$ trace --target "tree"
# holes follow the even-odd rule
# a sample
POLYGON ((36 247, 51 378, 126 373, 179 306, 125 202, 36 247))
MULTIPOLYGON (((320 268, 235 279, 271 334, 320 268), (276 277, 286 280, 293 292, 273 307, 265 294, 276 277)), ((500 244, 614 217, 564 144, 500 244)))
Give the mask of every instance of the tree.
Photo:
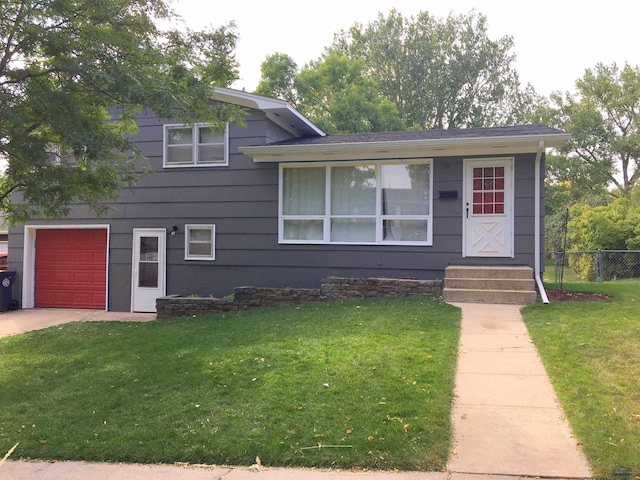
POLYGON ((606 183, 592 178, 589 171, 574 157, 569 157, 562 155, 548 154, 546 158, 545 187, 545 245, 548 252, 565 250, 565 238, 566 218, 569 209, 575 205, 580 204, 591 207, 604 206, 610 203, 611 198, 605 187, 606 183))
POLYGON ((584 164, 575 157, 569 157, 565 155, 558 155, 550 154, 546 156, 545 199, 546 210, 547 214, 553 214, 563 211, 577 203, 583 203, 593 206, 604 205, 610 202, 611 198, 606 188, 607 181, 605 176, 597 170, 586 168, 584 164))
POLYGON ((610 191, 614 197, 629 197, 634 186, 638 181, 638 161, 640 154, 640 69, 626 65, 620 70, 615 63, 610 66, 599 64, 593 69, 587 69, 583 77, 576 81, 577 94, 567 93, 563 95, 556 93, 551 97, 556 109, 556 122, 559 127, 570 133, 572 137, 563 150, 591 180, 591 185, 597 184, 606 187, 611 184, 616 188, 610 191))
MULTIPOLYGON (((568 235, 572 250, 576 251, 585 250, 617 250, 636 249, 640 244, 640 209, 634 208, 629 200, 625 198, 618 198, 607 205, 593 207, 583 204, 573 206, 570 211, 570 220, 568 224, 568 235)), ((637 272, 639 265, 635 258, 621 256, 610 262, 604 262, 602 274, 605 279, 624 278, 633 278, 633 272, 637 272)), ((579 256, 572 259, 570 265, 582 278, 588 281, 594 281, 595 274, 593 256, 579 256)))
POLYGON ((640 209, 633 207, 628 199, 619 198, 608 204, 594 207, 584 204, 576 205, 570 209, 569 235, 573 249, 584 250, 594 250, 598 249, 609 250, 624 250, 630 248, 630 243, 634 245, 638 243, 637 233, 640 232, 640 209))
POLYGON ((438 19, 423 11, 407 20, 394 9, 385 17, 380 13, 376 21, 365 27, 358 23, 337 35, 331 49, 348 55, 352 59, 363 59, 365 67, 364 73, 375 79, 380 86, 380 93, 396 104, 401 117, 408 128, 449 128, 491 126, 517 123, 532 101, 533 89, 521 90, 518 74, 514 68, 513 39, 507 35, 495 41, 488 37, 486 17, 473 11, 467 15, 450 15, 444 19, 438 19))
POLYGON ((161 117, 179 119, 187 123, 197 120, 208 121, 221 125, 229 118, 237 118, 238 112, 224 107, 212 109, 209 104, 212 85, 229 85, 237 76, 237 65, 232 53, 236 43, 234 24, 198 32, 158 28, 158 22, 169 20, 173 15, 164 0, 116 0, 88 2, 77 0, 4 0, 0 14, 0 157, 7 163, 0 180, 0 205, 9 223, 18 223, 34 216, 56 218, 66 215, 74 202, 86 203, 97 215, 105 212, 108 202, 116 197, 118 190, 136 181, 142 173, 140 154, 128 138, 136 130, 135 113, 149 108, 161 117))
POLYGON ((395 105, 389 99, 379 96, 377 83, 371 78, 363 74, 364 65, 361 60, 354 60, 336 52, 328 52, 325 57, 306 66, 295 78, 293 84, 296 100, 296 107, 327 133, 356 133, 385 131, 402 129, 403 125, 400 119, 395 105))
POLYGON ((255 93, 260 95, 278 98, 285 100, 293 105, 296 103, 296 97, 294 89, 294 79, 298 72, 298 67, 295 61, 288 55, 279 53, 267 56, 265 60, 261 65, 261 79, 256 89, 255 93))

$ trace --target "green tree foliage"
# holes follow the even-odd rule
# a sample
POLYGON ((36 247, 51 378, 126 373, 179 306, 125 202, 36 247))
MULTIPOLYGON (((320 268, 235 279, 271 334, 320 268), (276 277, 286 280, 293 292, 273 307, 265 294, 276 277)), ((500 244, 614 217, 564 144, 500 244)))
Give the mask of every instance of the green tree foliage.
POLYGON ((639 208, 640 210, 640 185, 636 184, 632 189, 630 194, 630 198, 631 204, 634 208, 639 208))
POLYGON ((317 61, 311 62, 298 72, 296 62, 290 56, 278 53, 268 56, 261 66, 261 79, 255 93, 262 95, 276 97, 287 101, 301 111, 326 133, 360 133, 403 129, 396 107, 393 103, 379 95, 379 90, 375 81, 363 73, 364 66, 361 60, 351 60, 345 55, 329 51, 317 61))
POLYGON ((227 86, 237 77, 237 66, 232 52, 237 42, 233 24, 203 31, 161 29, 157 24, 174 17, 164 0, 119 0, 97 1, 63 0, 4 0, 0 12, 0 155, 7 165, 0 179, 0 206, 11 224, 34 216, 59 217, 66 215, 73 202, 87 203, 98 215, 105 211, 107 203, 115 198, 119 189, 136 181, 143 170, 138 165, 141 158, 127 136, 135 131, 135 115, 144 109, 150 109, 160 116, 190 122, 200 119, 221 124, 237 112, 209 108, 211 85, 227 86))
POLYGON ((256 89, 255 94, 283 99, 293 105, 296 105, 296 97, 294 87, 294 79, 298 72, 298 67, 295 61, 288 55, 279 53, 267 56, 265 60, 261 65, 261 79, 256 89))
POLYGON ((361 60, 354 60, 336 52, 329 52, 325 57, 305 67, 295 78, 293 84, 295 91, 296 107, 305 113, 311 120, 328 133, 356 133, 401 130, 403 126, 399 118, 396 106, 386 98, 379 95, 377 82, 363 73, 364 65, 361 60))
POLYGON ((582 204, 593 207, 607 205, 612 200, 603 182, 593 182, 584 164, 574 157, 550 154, 546 156, 545 191, 545 246, 547 252, 561 251, 565 249, 565 226, 568 209, 577 204, 582 204))
POLYGON ((557 126, 571 134, 572 138, 562 151, 571 158, 576 170, 581 172, 583 183, 586 188, 606 188, 611 184, 616 187, 610 193, 615 197, 629 197, 634 186, 638 181, 638 161, 640 154, 640 69, 626 65, 620 70, 615 63, 611 65, 598 64, 595 68, 586 70, 584 76, 576 81, 577 94, 567 93, 563 95, 556 93, 552 96, 557 126))
POLYGON ((630 203, 627 199, 619 198, 609 204, 594 207, 583 204, 573 206, 570 210, 570 219, 568 225, 569 239, 574 250, 624 250, 628 248, 629 242, 633 242, 633 234, 638 222, 638 210, 631 208, 630 203))
MULTIPOLYGON (((608 204, 595 207, 583 204, 574 205, 570 210, 570 219, 568 223, 568 234, 570 245, 570 250, 579 251, 639 249, 640 245, 640 208, 634 207, 627 198, 619 198, 608 204)), ((638 266, 635 258, 621 257, 617 262, 605 265, 603 275, 605 279, 620 278, 629 278, 630 272, 637 271, 638 266)), ((593 282, 595 273, 593 258, 589 256, 570 257, 570 267, 585 280, 593 282)))
POLYGON ((338 35, 331 49, 364 61, 365 73, 377 81, 381 94, 396 103, 401 118, 408 128, 450 128, 491 126, 518 123, 531 108, 537 96, 531 86, 521 91, 518 75, 514 67, 513 40, 508 35, 493 41, 488 35, 486 17, 473 11, 467 15, 452 15, 440 20, 424 11, 408 19, 392 9, 387 17, 379 13, 377 20, 366 26, 356 24, 338 35))
POLYGON ((564 211, 577 203, 585 203, 592 206, 604 205, 610 202, 611 198, 606 188, 606 182, 594 178, 590 169, 576 157, 569 157, 565 155, 548 154, 546 158, 545 197, 546 213, 551 215, 564 211))
POLYGON ((550 215, 545 215, 545 252, 550 253, 557 252, 566 250, 566 226, 568 211, 566 212, 560 212, 550 215))

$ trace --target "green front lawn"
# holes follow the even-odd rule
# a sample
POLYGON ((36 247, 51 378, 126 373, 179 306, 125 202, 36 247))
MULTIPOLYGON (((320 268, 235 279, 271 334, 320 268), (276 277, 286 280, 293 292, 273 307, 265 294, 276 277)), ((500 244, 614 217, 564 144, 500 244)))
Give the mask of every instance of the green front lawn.
MULTIPOLYGON (((567 266, 566 266, 557 274, 562 276, 563 288, 564 288, 566 283, 573 283, 582 282, 574 270, 567 266)), ((543 276, 544 282, 551 282, 552 285, 556 280, 556 274, 555 261, 546 259, 545 262, 545 270, 543 276)))
POLYGON ((418 470, 440 470, 446 466, 452 439, 450 418, 460 321, 460 311, 429 296, 405 299, 338 302, 140 323, 83 323, 69 324, 0 340, 0 453, 21 442, 12 457, 153 463, 189 462, 193 463, 251 465, 259 455, 263 465, 418 470))
POLYGON ((564 284, 563 289, 603 293, 613 297, 611 301, 564 302, 530 305, 523 310, 523 316, 574 431, 581 444, 597 477, 614 478, 613 473, 620 467, 631 468, 637 479, 640 474, 640 281, 617 282, 564 284))

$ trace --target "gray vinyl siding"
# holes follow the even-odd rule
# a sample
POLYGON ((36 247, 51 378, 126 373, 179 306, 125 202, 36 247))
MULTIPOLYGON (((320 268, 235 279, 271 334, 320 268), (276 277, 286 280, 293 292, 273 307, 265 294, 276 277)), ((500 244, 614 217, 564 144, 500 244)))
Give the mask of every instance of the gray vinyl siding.
POLYGON ((441 271, 449 265, 525 265, 534 266, 535 192, 535 154, 526 154, 522 155, 513 155, 515 172, 514 179, 514 258, 462 258, 462 236, 464 207, 462 198, 463 194, 463 157, 436 158, 434 162, 434 235, 433 247, 424 247, 432 250, 422 255, 426 263, 441 271), (439 190, 457 190, 458 199, 438 199, 439 190))
POLYGON ((16 271, 16 274, 12 288, 12 297, 22 304, 22 295, 21 290, 23 265, 24 247, 24 232, 23 227, 9 227, 8 254, 8 271, 16 271))
MULTIPOLYGON (((435 158, 433 165, 433 246, 290 245, 278 243, 278 164, 255 164, 251 158, 239 153, 238 147, 263 144, 286 138, 285 132, 267 120, 262 112, 252 111, 244 127, 230 126, 229 167, 163 168, 162 125, 171 122, 152 117, 140 118, 140 130, 135 139, 155 173, 148 175, 131 191, 125 190, 112 210, 100 220, 77 208, 70 218, 55 223, 70 225, 98 223, 110 225, 109 310, 130 311, 131 287, 132 233, 134 228, 165 228, 168 232, 174 224, 178 226, 177 237, 167 237, 167 294, 225 296, 237 286, 318 287, 324 276, 442 278, 445 267, 451 264, 498 264, 533 265, 533 190, 534 155, 515 156, 515 259, 462 258, 462 200, 463 157, 435 158), (185 224, 216 224, 216 244, 215 261, 184 261, 185 224), (439 190, 456 190, 459 196, 454 199, 438 199, 439 190)), ((10 238, 10 269, 22 272, 23 228, 12 228, 10 238)), ((30 224, 44 224, 42 220, 30 224)))

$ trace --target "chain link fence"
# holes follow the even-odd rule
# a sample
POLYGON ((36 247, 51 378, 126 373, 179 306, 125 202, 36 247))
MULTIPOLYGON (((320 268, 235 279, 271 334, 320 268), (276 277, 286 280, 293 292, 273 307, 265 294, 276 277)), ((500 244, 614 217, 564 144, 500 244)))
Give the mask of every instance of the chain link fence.
POLYGON ((571 270, 580 280, 590 282, 601 282, 615 280, 640 278, 640 250, 598 250, 594 251, 581 251, 555 252, 555 283, 561 283, 564 274, 567 269, 571 270))

